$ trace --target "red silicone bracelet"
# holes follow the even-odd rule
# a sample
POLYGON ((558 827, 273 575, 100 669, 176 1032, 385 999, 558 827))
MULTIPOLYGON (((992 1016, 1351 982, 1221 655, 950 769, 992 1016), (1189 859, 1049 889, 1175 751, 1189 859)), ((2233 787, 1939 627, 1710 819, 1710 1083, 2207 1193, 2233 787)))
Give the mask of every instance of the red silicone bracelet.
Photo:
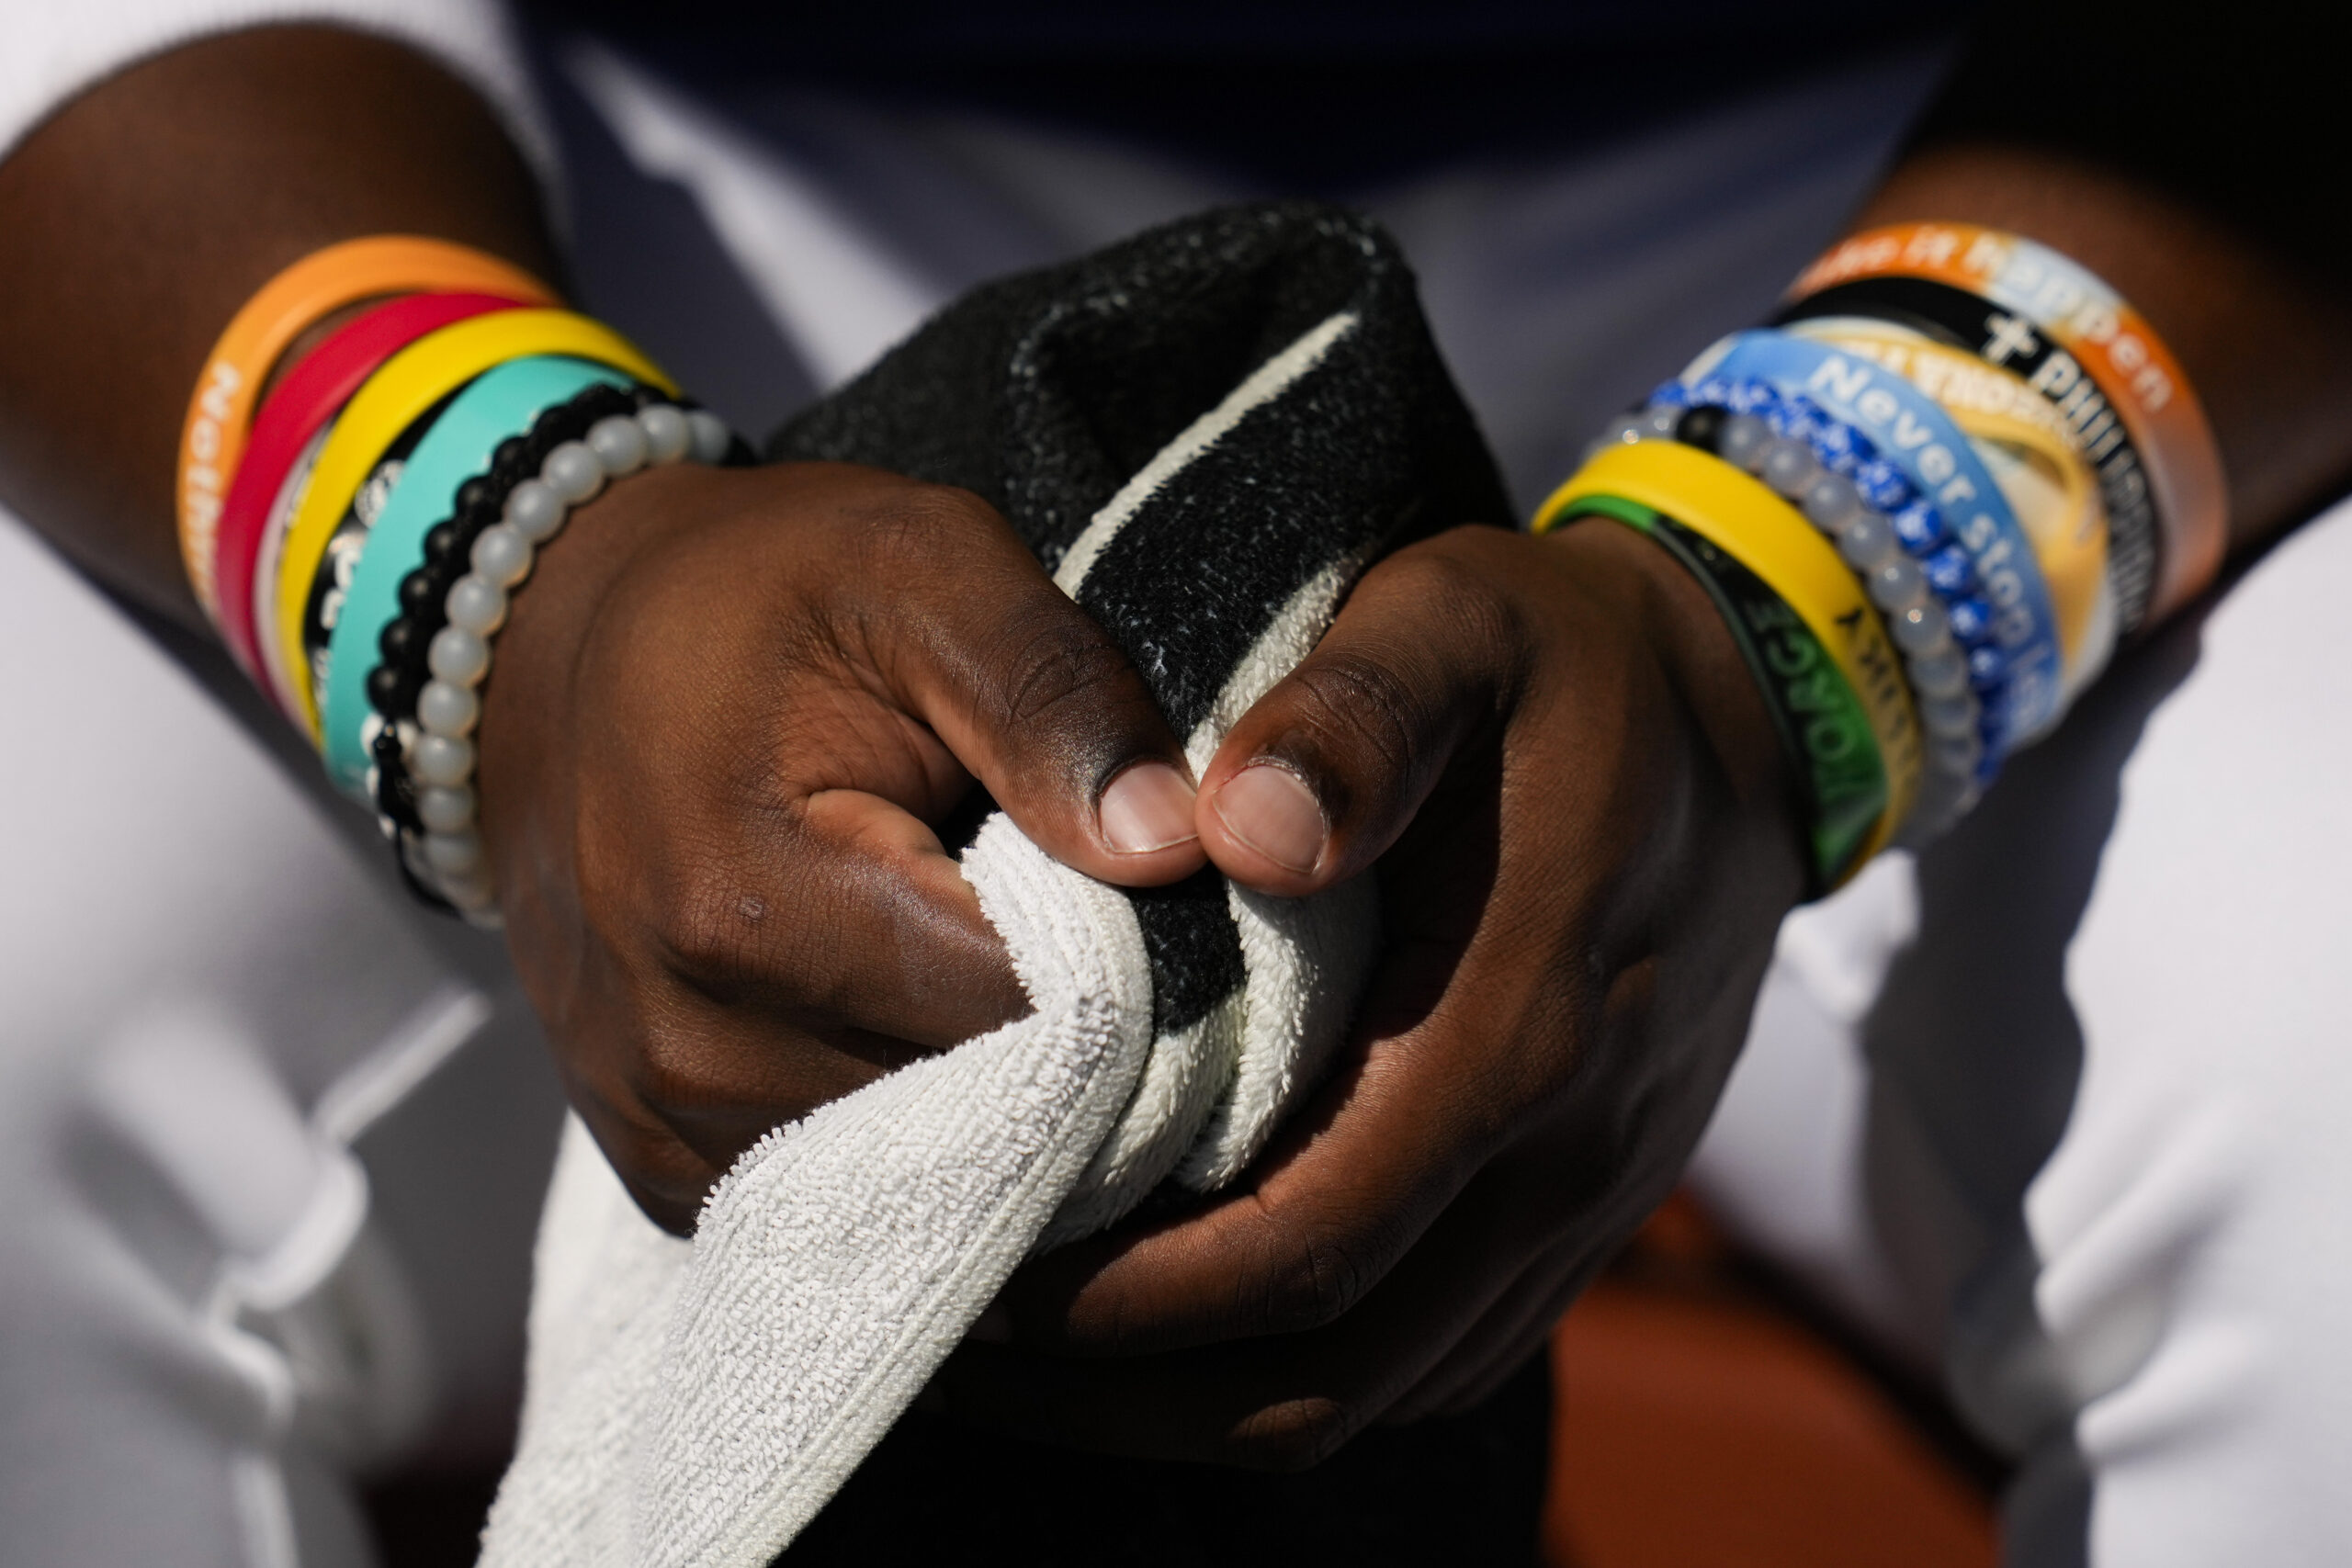
POLYGON ((345 404, 389 357, 422 336, 465 319, 526 305, 527 301, 483 293, 420 293, 397 299, 369 310, 339 329, 302 359, 267 396, 223 504, 216 542, 215 583, 220 585, 219 610, 223 639, 249 676, 256 676, 262 661, 253 619, 252 575, 255 569, 271 505, 288 471, 312 435, 345 404))

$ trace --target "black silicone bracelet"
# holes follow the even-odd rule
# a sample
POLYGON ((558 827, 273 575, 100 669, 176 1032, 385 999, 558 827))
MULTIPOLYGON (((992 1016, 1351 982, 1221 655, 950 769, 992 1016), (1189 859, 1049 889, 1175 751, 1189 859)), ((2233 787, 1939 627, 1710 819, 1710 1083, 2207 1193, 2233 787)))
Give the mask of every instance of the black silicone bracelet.
POLYGON ((1866 317, 1912 328, 1974 355, 1990 366, 2018 375, 2055 409, 2097 475, 2109 523, 2108 570, 2116 596, 2120 630, 2129 636, 2143 625, 2154 592, 2160 536, 2153 495, 2141 455, 2122 418, 2090 376, 2033 323, 1965 289, 1938 280, 1906 276, 1878 276, 1837 285, 1789 304, 1773 320, 1774 326, 1838 316, 1866 317), (2037 383, 2037 376, 2056 358, 2074 364, 2063 396, 2037 383))
POLYGON ((1613 496, 1597 495, 1572 503, 1562 522, 1580 516, 1602 516, 1645 535, 1677 559, 1709 594, 1764 698, 1769 717, 1793 768, 1807 813, 1803 839, 1809 899, 1838 886, 1862 852, 1887 803, 1887 776, 1869 721, 1833 660, 1806 626, 1767 583, 1713 543, 1668 513, 1613 496))

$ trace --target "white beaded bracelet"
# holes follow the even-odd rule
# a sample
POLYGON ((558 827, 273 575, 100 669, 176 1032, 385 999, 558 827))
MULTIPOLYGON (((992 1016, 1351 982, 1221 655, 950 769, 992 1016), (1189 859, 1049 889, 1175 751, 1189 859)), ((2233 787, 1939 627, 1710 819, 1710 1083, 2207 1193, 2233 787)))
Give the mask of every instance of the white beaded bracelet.
MULTIPOLYGON (((491 669, 492 638, 505 621, 510 595, 530 574, 537 553, 560 533, 571 509, 595 498, 610 481, 648 468, 688 459, 712 465, 725 460, 735 441, 726 423, 707 411, 655 402, 636 412, 600 418, 581 439, 562 442, 548 453, 537 476, 515 484, 503 502, 499 519, 475 537, 469 558, 470 570, 449 588, 443 602, 447 621, 427 645, 426 666, 431 677, 417 694, 414 723, 399 725, 401 759, 413 789, 418 834, 386 819, 412 876, 474 924, 493 929, 501 923, 490 869, 477 825, 475 730, 481 716, 480 687, 491 669)), ((368 792, 379 797, 382 782, 371 769, 368 792)))

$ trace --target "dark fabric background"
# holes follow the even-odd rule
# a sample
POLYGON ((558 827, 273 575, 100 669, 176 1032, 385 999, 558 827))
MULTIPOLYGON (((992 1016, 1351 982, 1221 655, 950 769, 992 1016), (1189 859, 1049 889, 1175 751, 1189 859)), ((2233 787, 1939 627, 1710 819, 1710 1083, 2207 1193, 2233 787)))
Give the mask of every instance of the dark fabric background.
POLYGON ((889 101, 992 111, 1032 124, 1077 130, 1184 157, 1274 193, 1337 194, 1482 154, 1532 158, 1595 146, 1804 74, 1950 33, 1978 8, 1968 0, 1926 0, 1902 7, 1841 0, 1775 7, 1712 0, 1657 6, 1618 0, 911 0, 856 6, 716 0, 655 7, 616 0, 524 0, 539 26, 597 31, 648 62, 704 85, 823 86, 889 101))
POLYGON ((1536 1562, 1552 1404, 1548 1363, 1539 1355, 1484 1404, 1466 1415, 1364 1433, 1316 1470, 1284 1476, 1083 1454, 1005 1438, 936 1416, 907 1416, 781 1560, 782 1568, 876 1568, 893 1564, 953 1563, 967 1568, 1531 1568, 1536 1562))

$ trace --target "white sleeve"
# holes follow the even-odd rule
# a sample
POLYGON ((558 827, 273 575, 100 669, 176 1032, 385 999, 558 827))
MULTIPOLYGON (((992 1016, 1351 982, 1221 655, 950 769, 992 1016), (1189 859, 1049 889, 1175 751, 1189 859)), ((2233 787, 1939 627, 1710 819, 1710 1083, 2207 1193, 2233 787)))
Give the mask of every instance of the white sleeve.
POLYGON ((557 167, 553 140, 533 90, 511 19, 502 0, 38 0, 8 7, 6 45, 0 48, 0 157, 67 99, 133 63, 201 38, 273 23, 311 22, 341 26, 401 41, 435 59, 483 95, 548 186, 557 167))

